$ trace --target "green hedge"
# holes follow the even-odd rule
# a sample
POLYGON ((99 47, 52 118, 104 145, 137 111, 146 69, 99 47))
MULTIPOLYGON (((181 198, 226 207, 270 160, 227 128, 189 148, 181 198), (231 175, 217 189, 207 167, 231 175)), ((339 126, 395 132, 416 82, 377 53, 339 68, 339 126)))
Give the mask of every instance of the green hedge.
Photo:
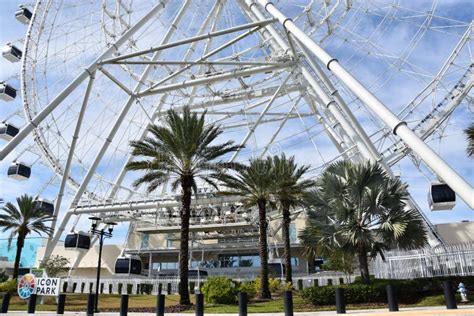
MULTIPOLYGON (((406 280, 373 280, 370 285, 362 284, 357 281, 353 284, 336 286, 310 287, 301 291, 302 298, 308 303, 315 305, 335 305, 335 289, 339 287, 343 288, 346 302, 348 304, 381 303, 383 304, 387 302, 386 291, 386 285, 391 284, 395 286, 398 290, 398 299, 401 304, 413 304, 417 303, 427 296, 443 294, 442 283, 448 279, 443 277, 436 277, 438 278, 406 280)), ((470 276, 468 277, 454 277, 448 278, 452 283, 453 290, 457 290, 457 285, 462 281, 468 289, 474 289, 474 277, 470 276)))

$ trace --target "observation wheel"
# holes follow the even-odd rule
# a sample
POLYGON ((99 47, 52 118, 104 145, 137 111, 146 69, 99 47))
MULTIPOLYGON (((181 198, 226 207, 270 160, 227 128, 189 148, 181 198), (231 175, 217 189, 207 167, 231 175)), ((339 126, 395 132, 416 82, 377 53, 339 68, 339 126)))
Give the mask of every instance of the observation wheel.
MULTIPOLYGON (((300 0, 275 2, 242 0, 168 1, 87 0, 63 1, 41 1, 26 7, 31 13, 25 40, 13 44, 22 51, 19 75, 3 79, 20 93, 1 113, 5 128, 0 156, 4 165, 14 161, 17 167, 12 173, 16 178, 33 180, 38 194, 54 202, 55 214, 63 215, 64 211, 92 205, 161 199, 173 195, 165 185, 151 195, 131 186, 136 175, 127 173, 123 166, 131 159, 129 142, 145 137, 148 124, 159 123, 167 109, 181 110, 186 106, 199 113, 206 111, 208 122, 221 125, 224 131, 221 141, 230 139, 246 147, 226 159, 233 162, 282 152, 296 156, 298 163, 311 164, 310 177, 316 177, 330 163, 340 159, 380 161, 391 172, 410 182, 414 175, 426 178, 423 196, 416 187, 411 204, 418 208, 429 225, 425 195, 432 180, 445 183, 472 209, 470 178, 452 177, 462 160, 439 150, 466 126, 472 109, 473 62, 472 49, 473 10, 465 10, 466 2, 448 4, 459 9, 445 10, 448 3, 436 0, 426 2, 387 0, 357 1, 300 0), (356 80, 381 102, 379 106, 350 79, 356 80), (336 70, 338 66, 350 74, 351 79, 336 70), (428 144, 433 150, 420 149, 420 144, 428 144), (31 175, 20 172, 20 167, 29 169, 31 175), (7 131, 8 124, 17 128, 16 132, 7 131), (399 121, 385 115, 389 110, 399 121), (452 165, 443 164, 442 157, 452 165)), ((148 215, 140 212, 123 220, 141 221, 148 215)), ((69 219, 66 215, 60 228, 64 230, 69 219)))

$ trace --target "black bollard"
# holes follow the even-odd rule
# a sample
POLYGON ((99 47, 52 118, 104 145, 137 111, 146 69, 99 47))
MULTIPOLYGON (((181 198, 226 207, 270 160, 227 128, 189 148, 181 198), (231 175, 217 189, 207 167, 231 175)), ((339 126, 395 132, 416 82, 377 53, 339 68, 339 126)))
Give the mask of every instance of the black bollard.
POLYGON ((239 316, 247 316, 247 293, 245 292, 239 292, 239 316))
POLYGON ((203 316, 204 314, 204 313, 203 294, 199 293, 195 295, 196 302, 196 306, 195 315, 198 316, 203 316))
POLYGON ((10 302, 11 294, 10 292, 6 292, 3 297, 1 309, 0 313, 8 313, 9 304, 10 302))
POLYGON ((443 288, 445 300, 446 305, 447 309, 457 309, 457 306, 455 298, 454 291, 452 290, 451 283, 450 281, 444 281, 443 284, 443 288))
POLYGON ((337 314, 344 314, 346 313, 346 309, 344 296, 344 292, 343 288, 336 288, 335 291, 336 304, 336 308, 337 314))
POLYGON ((32 294, 29 299, 28 304, 28 313, 30 314, 34 314, 35 312, 37 296, 36 294, 32 294))
POLYGON ((87 316, 91 316, 94 315, 95 296, 95 294, 94 293, 90 293, 88 297, 87 304, 87 316))
POLYGON ((158 294, 161 294, 162 292, 162 283, 159 283, 158 288, 158 294))
POLYGON ((164 316, 165 306, 165 295, 163 294, 158 294, 157 297, 157 308, 156 315, 159 316, 164 316))
POLYGON ((389 284, 386 287, 387 298, 389 310, 390 312, 394 312, 399 311, 398 301, 397 294, 397 290, 394 286, 389 284))
POLYGON ((128 294, 122 294, 121 298, 120 311, 120 316, 127 316, 128 312, 128 308, 129 298, 128 294))
POLYGON ((293 316, 293 302, 292 291, 285 291, 284 294, 283 299, 284 297, 284 308, 285 316, 293 316))
POLYGON ((65 304, 66 298, 66 294, 60 294, 58 297, 57 314, 64 314, 65 304))
POLYGON ((171 295, 172 289, 172 285, 173 284, 169 283, 167 285, 167 294, 170 295, 171 295))

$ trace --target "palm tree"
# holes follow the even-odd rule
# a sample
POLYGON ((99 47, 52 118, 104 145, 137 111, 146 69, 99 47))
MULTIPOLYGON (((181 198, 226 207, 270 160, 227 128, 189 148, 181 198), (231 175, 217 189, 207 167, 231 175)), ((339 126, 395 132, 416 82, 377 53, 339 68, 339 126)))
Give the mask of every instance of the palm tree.
POLYGON ((144 175, 135 180, 133 184, 136 188, 146 183, 148 194, 172 178, 171 188, 174 192, 179 186, 181 190, 181 208, 180 212, 181 224, 181 231, 179 265, 179 274, 180 282, 179 286, 180 304, 189 305, 190 301, 188 285, 188 257, 190 208, 192 192, 197 192, 196 180, 199 179, 217 188, 213 178, 214 173, 222 173, 232 165, 224 162, 215 160, 229 153, 237 150, 240 146, 234 146, 232 140, 219 145, 210 145, 222 132, 222 128, 212 125, 205 125, 205 113, 198 117, 196 113, 191 113, 188 107, 184 107, 182 117, 175 110, 169 110, 164 119, 162 126, 153 125, 149 127, 150 136, 140 141, 131 142, 133 156, 143 157, 142 160, 133 161, 127 164, 127 170, 145 171, 144 175))
POLYGON ((260 279, 261 277, 260 297, 267 299, 271 298, 271 294, 269 289, 268 268, 268 248, 267 235, 268 225, 266 215, 267 206, 272 205, 272 193, 274 192, 275 182, 273 171, 273 162, 271 158, 265 159, 254 159, 250 160, 249 165, 241 165, 237 167, 235 175, 220 175, 219 178, 229 189, 229 191, 222 191, 221 194, 227 195, 240 196, 245 207, 257 206, 259 213, 259 253, 261 264, 260 279))
POLYGON ((48 235, 52 234, 52 229, 45 224, 53 220, 53 216, 43 209, 36 207, 33 197, 29 196, 25 194, 16 199, 18 208, 12 203, 8 202, 1 208, 2 212, 0 215, 0 225, 2 232, 11 231, 8 241, 8 249, 10 246, 13 238, 17 237, 17 245, 13 275, 13 280, 18 277, 21 253, 25 243, 26 236, 33 232, 40 235, 44 233, 48 235))
POLYGON ((406 208, 406 201, 408 197, 407 185, 402 183, 399 178, 392 178, 384 171, 380 165, 367 162, 357 164, 347 161, 332 163, 323 173, 316 187, 310 194, 309 202, 313 210, 309 211, 309 223, 300 236, 306 245, 316 244, 323 254, 339 250, 357 255, 363 283, 369 283, 368 257, 373 258, 379 254, 383 257, 383 252, 393 247, 398 247, 402 249, 412 249, 423 247, 427 242, 426 231, 419 213, 415 210, 406 208))
POLYGON ((274 156, 273 159, 275 185, 274 197, 282 213, 282 233, 284 240, 284 258, 286 283, 292 283, 291 253, 289 229, 291 221, 290 213, 290 209, 303 204, 303 198, 307 190, 314 185, 314 181, 301 179, 310 167, 308 166, 298 166, 295 162, 294 157, 287 158, 284 154, 280 156, 274 156))
POLYGON ((468 139, 468 149, 467 147, 468 156, 470 156, 470 157, 474 156, 474 123, 471 123, 471 124, 465 131, 466 134, 468 139))

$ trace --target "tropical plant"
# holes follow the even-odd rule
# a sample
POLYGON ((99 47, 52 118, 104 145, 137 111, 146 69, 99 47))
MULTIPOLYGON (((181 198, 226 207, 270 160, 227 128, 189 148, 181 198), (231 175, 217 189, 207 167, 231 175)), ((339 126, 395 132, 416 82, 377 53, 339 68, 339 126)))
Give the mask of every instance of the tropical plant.
POLYGON ((379 254, 383 257, 383 252, 393 247, 398 247, 402 249, 412 249, 422 247, 427 243, 426 231, 419 213, 415 210, 407 208, 406 201, 408 197, 407 185, 401 182, 399 178, 390 177, 378 163, 365 162, 356 164, 348 161, 340 161, 332 164, 322 174, 316 187, 308 196, 308 204, 312 208, 308 213, 309 223, 300 236, 304 244, 317 248, 323 254, 327 255, 334 251, 340 251, 357 255, 362 280, 370 284, 368 262, 369 257, 373 258, 379 254))
POLYGON ((57 277, 61 276, 62 273, 69 271, 67 267, 70 263, 69 259, 60 255, 56 255, 50 257, 43 261, 40 267, 44 268, 49 278, 50 277, 57 277))
POLYGON ((13 279, 17 279, 19 271, 21 254, 24 244, 27 235, 31 233, 44 234, 50 235, 52 233, 52 229, 46 225, 49 222, 54 218, 45 210, 36 206, 33 197, 29 196, 25 194, 16 199, 18 207, 17 207, 11 202, 6 203, 1 209, 2 213, 0 215, 0 228, 3 232, 10 231, 10 235, 8 239, 8 247, 9 249, 13 238, 17 237, 16 246, 16 253, 13 274, 13 279))
POLYGON ((290 209, 302 205, 304 201, 304 196, 307 190, 314 185, 314 181, 302 178, 309 168, 309 166, 298 166, 293 157, 288 158, 283 154, 280 156, 273 156, 274 180, 275 178, 274 198, 280 209, 282 214, 282 233, 284 241, 284 251, 283 256, 285 267, 285 278, 287 283, 292 283, 292 277, 291 254, 290 235, 289 230, 291 222, 291 216, 290 209))
POLYGON ((472 124, 466 129, 465 130, 466 136, 467 134, 468 145, 467 152, 470 157, 474 156, 474 123, 470 123, 472 124))
POLYGON ((202 292, 206 301, 206 302, 214 304, 234 304, 236 301, 236 299, 238 288, 234 282, 230 279, 223 276, 208 277, 201 289, 202 292))
POLYGON ((260 272, 261 282, 260 292, 259 294, 261 298, 271 298, 271 294, 269 289, 268 250, 267 234, 268 226, 266 213, 268 205, 273 205, 272 200, 272 193, 274 192, 275 182, 273 171, 273 162, 270 157, 265 159, 251 159, 248 165, 240 165, 236 167, 236 174, 231 175, 227 174, 220 175, 219 178, 230 191, 221 191, 220 194, 238 196, 242 198, 241 202, 247 207, 257 206, 259 213, 259 253, 261 264, 260 272))
POLYGON ((205 113, 198 117, 196 113, 191 113, 188 107, 184 107, 182 117, 175 110, 169 110, 164 118, 161 126, 153 125, 148 128, 150 136, 138 141, 131 142, 133 156, 143 158, 127 163, 127 170, 144 171, 144 175, 135 180, 133 184, 136 188, 143 184, 147 184, 147 192, 151 192, 169 180, 172 180, 171 187, 173 191, 181 187, 181 208, 180 212, 181 224, 181 231, 179 265, 179 273, 180 283, 179 287, 180 303, 186 305, 190 304, 188 281, 188 269, 189 253, 188 248, 189 236, 190 204, 193 190, 197 194, 197 187, 196 180, 199 179, 217 188, 213 178, 214 173, 224 174, 227 168, 231 167, 231 164, 215 160, 229 153, 237 150, 240 146, 234 146, 232 140, 218 145, 210 145, 222 132, 221 128, 211 124, 205 126, 205 113))
POLYGON ((328 260, 320 267, 324 270, 333 271, 340 271, 344 273, 347 282, 350 282, 350 277, 354 272, 356 266, 355 263, 355 257, 353 253, 344 252, 340 251, 333 251, 327 258, 328 260))
POLYGON ((246 293, 248 298, 249 299, 253 299, 257 294, 260 290, 260 288, 257 289, 255 285, 255 282, 243 282, 239 284, 238 285, 238 291, 241 292, 246 293))
MULTIPOLYGON (((284 288, 280 280, 281 279, 269 277, 269 291, 272 293, 276 293, 281 292, 284 288)), ((261 287, 261 278, 256 278, 254 282, 255 289, 258 291, 261 287)))

